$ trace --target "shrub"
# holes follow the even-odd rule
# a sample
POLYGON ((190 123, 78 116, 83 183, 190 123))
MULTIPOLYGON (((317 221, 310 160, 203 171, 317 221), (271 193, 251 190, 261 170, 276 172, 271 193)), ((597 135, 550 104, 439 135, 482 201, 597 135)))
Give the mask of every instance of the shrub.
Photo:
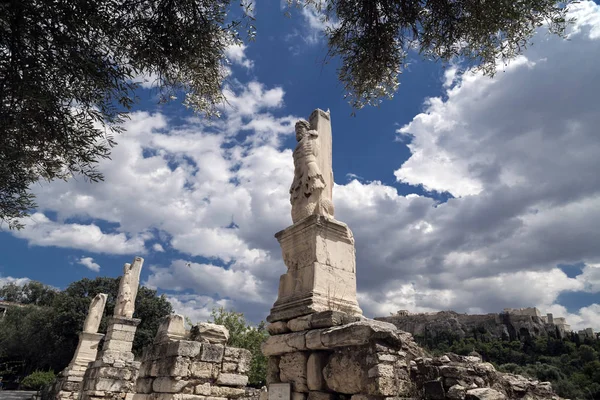
POLYGON ((32 389, 37 391, 41 390, 45 386, 51 384, 55 379, 55 375, 52 370, 46 371, 41 371, 37 370, 32 373, 24 378, 21 382, 21 387, 25 389, 32 389))

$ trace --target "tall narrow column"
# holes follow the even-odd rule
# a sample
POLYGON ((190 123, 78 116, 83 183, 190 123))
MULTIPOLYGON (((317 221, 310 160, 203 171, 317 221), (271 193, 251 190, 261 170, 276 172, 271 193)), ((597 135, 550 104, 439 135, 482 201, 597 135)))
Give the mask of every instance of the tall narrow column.
POLYGON ((135 307, 135 302, 138 290, 140 274, 144 259, 136 256, 132 264, 126 263, 120 283, 113 316, 109 321, 106 337, 102 350, 96 359, 87 370, 84 378, 82 400, 125 398, 127 394, 133 394, 135 390, 135 384, 141 363, 134 361, 134 355, 131 351, 136 330, 141 320, 133 318, 135 307))
POLYGON ((97 333, 104 311, 107 298, 106 294, 101 293, 95 296, 90 305, 83 329, 79 336, 79 340, 78 345, 72 360, 66 369, 60 373, 52 391, 54 399, 77 399, 82 386, 82 382, 89 363, 94 361, 97 355, 99 342, 105 335, 97 333))

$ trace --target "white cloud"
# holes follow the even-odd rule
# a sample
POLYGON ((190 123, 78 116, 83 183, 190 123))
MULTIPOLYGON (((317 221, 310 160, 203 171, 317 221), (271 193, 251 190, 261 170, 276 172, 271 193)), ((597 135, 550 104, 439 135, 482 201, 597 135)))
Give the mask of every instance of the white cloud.
MULTIPOLYGON (((15 236, 28 240, 30 245, 43 246, 50 246, 80 249, 98 253, 121 254, 144 253, 144 239, 140 233, 129 236, 124 233, 105 233, 95 224, 86 225, 74 223, 63 223, 52 221, 42 213, 37 212, 22 220, 25 225, 24 229, 12 232, 15 236)), ((73 202, 83 209, 89 202, 80 200, 89 196, 73 194, 73 202)))
POLYGON ((2 287, 8 284, 14 284, 18 286, 22 286, 31 281, 29 278, 16 278, 8 276, 9 277, 4 277, 0 276, 0 287, 2 287))
POLYGON ((163 247, 160 243, 154 243, 152 247, 154 251, 159 252, 163 252, 165 251, 163 247))
POLYGON ((225 51, 225 54, 228 60, 233 63, 244 67, 247 69, 252 69, 254 65, 254 62, 246 57, 245 51, 247 47, 245 44, 238 44, 229 46, 225 51))
POLYGON ((92 271, 99 272, 100 270, 100 265, 94 262, 93 258, 91 257, 81 257, 77 262, 79 264, 84 266, 92 271))
POLYGON ((199 322, 210 320, 212 309, 221 307, 228 308, 228 301, 224 300, 215 301, 214 299, 208 296, 186 295, 170 295, 166 297, 173 307, 174 312, 188 318, 192 324, 199 322))

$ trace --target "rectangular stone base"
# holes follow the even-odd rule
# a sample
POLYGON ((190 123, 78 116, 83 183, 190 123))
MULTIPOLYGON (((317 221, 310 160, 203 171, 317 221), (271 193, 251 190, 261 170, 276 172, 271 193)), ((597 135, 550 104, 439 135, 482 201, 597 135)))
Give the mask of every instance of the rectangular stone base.
POLYGON ((302 220, 275 235, 282 248, 283 258, 288 270, 280 279, 278 298, 266 320, 270 322, 290 319, 300 316, 322 311, 331 310, 342 311, 351 315, 362 315, 356 296, 356 278, 354 241, 351 230, 346 225, 328 217, 313 215, 302 220))

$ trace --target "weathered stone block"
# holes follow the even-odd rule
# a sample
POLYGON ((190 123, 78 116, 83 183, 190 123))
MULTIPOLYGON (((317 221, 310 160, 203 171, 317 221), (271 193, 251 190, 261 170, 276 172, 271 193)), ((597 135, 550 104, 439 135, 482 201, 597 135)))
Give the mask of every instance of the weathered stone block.
POLYGON ((292 333, 273 336, 269 337, 266 342, 262 346, 262 351, 265 356, 281 355, 282 354, 306 350, 305 332, 300 332, 298 333, 292 333))
POLYGON ((333 391, 346 394, 353 394, 364 393, 367 385, 368 378, 366 369, 363 365, 366 354, 362 351, 351 351, 347 348, 332 354, 327 364, 323 371, 323 374, 328 388, 333 391))
POLYGON ((238 364, 236 363, 223 362, 221 371, 225 373, 233 373, 237 372, 238 364))
POLYGON ((188 381, 180 379, 176 379, 168 377, 159 377, 154 380, 152 388, 154 392, 165 393, 177 393, 181 392, 184 387, 188 385, 188 381))
POLYGON ((280 377, 280 371, 279 366, 280 358, 272 356, 268 358, 267 367, 267 373, 266 380, 267 384, 279 383, 281 382, 280 377))
POLYGON ((229 332, 227 328, 221 325, 211 324, 213 323, 202 322, 193 327, 190 333, 191 338, 196 341, 209 343, 216 344, 220 344, 225 345, 229 338, 229 332))
POLYGON ((454 385, 447 390, 446 397, 450 400, 464 400, 466 396, 466 388, 462 386, 457 384, 458 385, 454 385))
POLYGON ((285 333, 290 332, 290 329, 288 327, 286 322, 282 321, 278 321, 273 323, 268 324, 266 328, 270 335, 277 335, 285 333))
POLYGON ((200 356, 200 360, 207 362, 219 363, 222 361, 224 353, 224 346, 219 344, 203 343, 202 350, 200 356))
POLYGON ((215 364, 208 362, 192 362, 189 367, 189 376, 195 378, 211 378, 215 377, 218 372, 218 369, 215 364))
POLYGON ((292 392, 290 398, 292 400, 306 400, 307 396, 307 394, 306 393, 292 392))
POLYGON ((371 395, 378 396, 394 396, 401 392, 399 385, 397 381, 394 377, 383 376, 370 379, 367 389, 367 393, 371 395))
POLYGON ((307 369, 308 353, 304 352, 296 352, 292 353, 287 353, 281 356, 279 364, 281 382, 288 382, 292 384, 292 390, 295 392, 308 392, 307 379, 307 369))
POLYGON ((353 323, 328 329, 323 332, 321 336, 321 341, 324 346, 328 348, 364 345, 376 340, 384 341, 399 348, 403 345, 400 338, 396 333, 396 329, 394 325, 378 321, 370 320, 363 320, 353 323))
POLYGON ((474 389, 471 389, 466 392, 465 400, 506 400, 506 396, 500 392, 490 388, 478 388, 474 389))
POLYGON ((152 387, 153 379, 151 378, 141 378, 136 381, 136 392, 138 393, 147 394, 152 393, 152 387))
POLYGON ((245 389, 241 388, 231 387, 227 387, 211 386, 211 396, 218 397, 225 397, 231 399, 237 398, 245 396, 245 389))
POLYGON ((311 323, 311 329, 323 328, 327 328, 335 326, 347 324, 353 322, 360 320, 360 317, 355 315, 350 315, 340 311, 327 310, 329 311, 325 311, 312 314, 311 323))
POLYGON ((195 357, 199 355, 202 347, 201 343, 194 341, 179 340, 177 341, 173 341, 168 343, 165 351, 165 356, 174 356, 195 357))
POLYGON ((308 400, 335 400, 335 395, 332 393, 323 392, 315 391, 310 391, 308 395, 308 400))
POLYGON ((246 386, 248 382, 248 378, 246 375, 232 374, 222 373, 218 376, 216 384, 220 385, 231 386, 246 386))
POLYGON ((313 350, 323 350, 328 348, 322 343, 321 338, 322 332, 325 330, 312 330, 307 332, 305 338, 305 343, 307 348, 313 350))
POLYGON ((326 389, 326 383, 323 374, 323 370, 328 362, 329 354, 325 352, 312 352, 309 356, 307 362, 307 385, 309 390, 314 391, 321 391, 326 389))
POLYGON ((446 397, 444 389, 441 381, 437 380, 425 382, 423 387, 424 389, 425 399, 430 400, 444 400, 446 397))
POLYGON ((394 368, 392 365, 384 364, 378 364, 368 370, 368 376, 369 378, 380 377, 384 376, 387 377, 394 377, 394 368))
POLYGON ((307 330, 311 329, 311 315, 306 315, 308 316, 303 316, 290 320, 287 322, 287 326, 291 331, 295 332, 307 330))

